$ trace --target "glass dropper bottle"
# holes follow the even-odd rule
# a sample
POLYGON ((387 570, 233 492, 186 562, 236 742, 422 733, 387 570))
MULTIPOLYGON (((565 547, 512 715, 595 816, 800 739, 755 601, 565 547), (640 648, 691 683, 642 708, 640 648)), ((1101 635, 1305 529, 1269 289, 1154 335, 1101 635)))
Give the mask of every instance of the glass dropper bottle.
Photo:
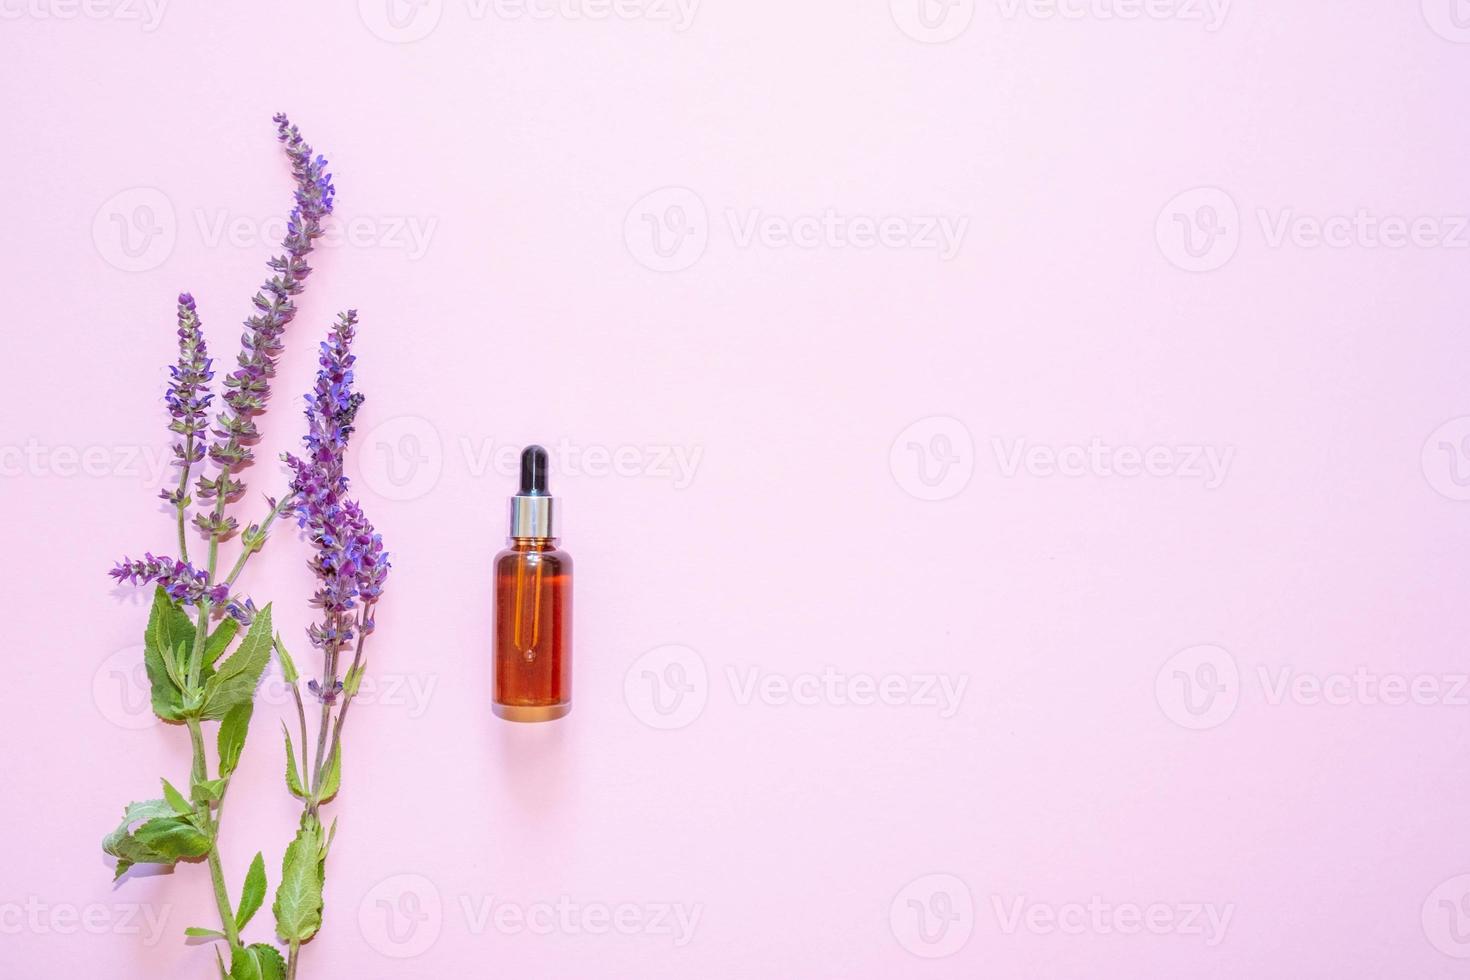
POLYGON ((508 546, 495 557, 495 642, 494 711, 499 717, 518 722, 550 721, 566 715, 571 709, 571 619, 572 563, 570 555, 556 547, 556 499, 549 494, 547 452, 534 444, 522 451, 519 492, 510 499, 510 525, 508 546))

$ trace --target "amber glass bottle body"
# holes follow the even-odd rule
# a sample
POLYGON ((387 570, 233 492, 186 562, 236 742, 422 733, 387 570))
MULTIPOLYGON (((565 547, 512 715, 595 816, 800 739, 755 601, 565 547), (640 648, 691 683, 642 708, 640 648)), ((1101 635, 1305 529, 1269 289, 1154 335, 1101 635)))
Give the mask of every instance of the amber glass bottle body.
POLYGON ((572 561, 570 555, 556 547, 556 538, 511 538, 508 547, 496 556, 494 567, 495 589, 494 711, 500 717, 515 721, 547 721, 564 716, 571 708, 571 631, 572 561))

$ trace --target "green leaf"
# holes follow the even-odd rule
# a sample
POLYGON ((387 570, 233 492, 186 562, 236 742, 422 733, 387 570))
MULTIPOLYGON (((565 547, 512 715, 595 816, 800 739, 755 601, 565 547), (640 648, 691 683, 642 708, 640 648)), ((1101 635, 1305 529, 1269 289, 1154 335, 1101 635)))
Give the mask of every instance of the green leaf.
POLYGON ((221 797, 228 780, 224 778, 217 779, 194 783, 191 788, 191 795, 194 800, 201 803, 212 803, 218 801, 221 797))
POLYGON ((273 906, 278 933, 283 940, 301 942, 310 939, 320 927, 322 910, 322 868, 320 858, 320 825, 302 826, 291 844, 287 847, 283 861, 282 878, 273 906))
POLYGON ((103 839, 103 848, 106 853, 118 859, 114 879, 120 878, 135 863, 150 863, 173 864, 172 860, 154 850, 136 838, 130 831, 132 824, 173 816, 173 809, 164 799, 128 803, 122 821, 117 828, 103 839))
POLYGON ((163 588, 159 586, 156 590, 145 633, 144 646, 145 666, 150 683, 152 702, 155 713, 162 719, 168 721, 180 721, 184 718, 182 685, 176 681, 171 662, 180 643, 192 644, 195 630, 180 606, 171 600, 163 588))
POLYGON ((181 858, 204 856, 212 843, 209 837, 188 821, 175 817, 151 819, 142 824, 134 834, 134 838, 145 847, 170 863, 181 858))
POLYGON ((274 648, 282 667, 283 678, 287 684, 295 684, 299 676, 293 661, 278 633, 274 639, 274 648))
POLYGON ((163 792, 165 801, 169 804, 177 815, 184 816, 190 815, 195 811, 191 803, 166 779, 162 779, 163 792))
POLYGON ((298 798, 304 800, 308 797, 302 784, 297 768, 293 745, 289 731, 283 721, 282 726, 285 738, 286 758, 286 779, 289 791, 298 798))
POLYGON ((254 951, 248 947, 238 946, 231 949, 231 964, 229 976, 230 980, 264 980, 258 958, 254 951))
POLYGON ((272 945, 265 943, 256 943, 247 948, 254 953, 261 973, 262 980, 284 980, 286 973, 286 962, 277 949, 272 945))
POLYGON ((262 853, 258 852, 251 864, 243 886, 239 907, 236 913, 237 930, 242 930, 261 906, 267 891, 267 881, 262 853))
POLYGON ((366 662, 360 661, 348 668, 344 681, 344 693, 349 697, 355 697, 358 692, 362 678, 366 668, 366 662))
POLYGON ((337 826, 337 819, 334 818, 328 833, 327 838, 322 847, 321 854, 321 858, 324 863, 335 837, 337 826))
POLYGON ((222 939, 226 938, 224 934, 217 930, 199 927, 186 927, 185 932, 186 936, 193 938, 199 938, 222 939))
POLYGON ((330 800, 339 790, 341 779, 341 745, 340 740, 334 748, 317 795, 318 802, 324 802, 330 800))
POLYGON ((253 704, 247 700, 234 706, 224 715, 218 734, 217 744, 219 759, 219 771, 222 777, 228 777, 236 768, 242 752, 253 710, 253 704))
POLYGON ((239 622, 232 617, 226 616, 206 639, 203 660, 203 667, 212 669, 215 664, 234 638, 239 628, 239 622))
POLYGON ((261 675, 268 661, 271 647, 271 607, 268 605, 255 616, 245 637, 231 656, 223 661, 205 684, 205 701, 202 717, 209 719, 222 719, 235 705, 251 702, 261 675))

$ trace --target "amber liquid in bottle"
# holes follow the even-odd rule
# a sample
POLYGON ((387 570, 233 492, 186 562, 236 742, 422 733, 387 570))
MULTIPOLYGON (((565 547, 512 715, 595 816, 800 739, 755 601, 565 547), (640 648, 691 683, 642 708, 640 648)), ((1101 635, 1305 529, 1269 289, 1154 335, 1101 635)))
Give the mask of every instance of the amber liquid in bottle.
POLYGON ((556 548, 555 538, 512 538, 508 549, 499 553, 495 560, 496 607, 494 709, 498 716, 515 721, 545 721, 565 716, 571 709, 571 585, 572 563, 570 555, 556 548))
POLYGON ((572 563, 570 555, 558 548, 555 533, 555 500, 548 491, 548 453, 539 446, 529 446, 522 452, 520 490, 511 500, 509 546, 495 557, 494 712, 507 720, 525 722, 548 721, 565 716, 571 709, 571 619, 572 563))

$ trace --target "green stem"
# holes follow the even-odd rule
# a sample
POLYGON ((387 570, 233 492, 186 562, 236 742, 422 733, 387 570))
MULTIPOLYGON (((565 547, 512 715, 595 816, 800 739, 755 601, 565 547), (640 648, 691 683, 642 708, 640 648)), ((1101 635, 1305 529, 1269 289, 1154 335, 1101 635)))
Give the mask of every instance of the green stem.
MULTIPOLYGON (((343 725, 355 692, 344 694, 343 701, 337 716, 327 754, 328 759, 338 751, 343 725)), ((357 623, 358 637, 353 660, 348 672, 350 674, 356 671, 360 666, 367 636, 362 630, 362 622, 368 619, 371 614, 372 604, 364 606, 357 623)))
MULTIPOLYGON (((209 804, 202 804, 210 842, 207 858, 214 894, 223 930, 231 948, 239 946, 239 935, 229 897, 217 844, 218 823, 209 814, 209 804)), ((195 782, 203 782, 207 777, 207 762, 200 720, 190 717, 187 721, 193 749, 193 773, 195 782)))
POLYGON ((292 940, 289 944, 289 953, 286 980, 295 980, 299 956, 300 945, 299 941, 292 940))
POLYGON ((191 461, 194 447, 194 436, 191 431, 185 438, 183 459, 180 465, 181 469, 178 490, 179 501, 176 505, 177 517, 177 529, 180 561, 188 562, 188 552, 186 532, 186 505, 184 501, 184 495, 187 488, 192 465, 191 461))
POLYGON ((309 745, 307 733, 307 725, 303 700, 300 694, 299 684, 294 679, 290 684, 297 709, 300 732, 301 770, 304 773, 310 773, 311 769, 308 756, 309 750, 309 745))
MULTIPOLYGON (((232 586, 244 570, 251 556, 260 549, 268 532, 281 513, 294 501, 295 494, 289 494, 276 504, 261 523, 257 534, 260 544, 242 551, 224 582, 225 586, 232 586)), ((188 686, 192 689, 197 687, 202 669, 203 650, 206 642, 212 604, 206 598, 200 602, 195 640, 189 663, 188 686)), ((210 541, 210 561, 208 571, 208 581, 213 585, 217 555, 218 537, 212 533, 210 541)))
POLYGON ((250 557, 263 545, 265 537, 278 517, 294 500, 295 495, 291 494, 284 497, 278 502, 259 526, 257 534, 260 545, 243 550, 224 582, 228 586, 232 586, 244 569, 250 557))
POLYGON ((322 703, 315 759, 310 778, 308 812, 315 814, 317 805, 316 792, 320 788, 327 761, 328 736, 331 730, 332 703, 326 699, 335 688, 337 677, 337 655, 339 650, 343 616, 338 612, 332 615, 332 641, 324 651, 324 669, 321 681, 322 703))

